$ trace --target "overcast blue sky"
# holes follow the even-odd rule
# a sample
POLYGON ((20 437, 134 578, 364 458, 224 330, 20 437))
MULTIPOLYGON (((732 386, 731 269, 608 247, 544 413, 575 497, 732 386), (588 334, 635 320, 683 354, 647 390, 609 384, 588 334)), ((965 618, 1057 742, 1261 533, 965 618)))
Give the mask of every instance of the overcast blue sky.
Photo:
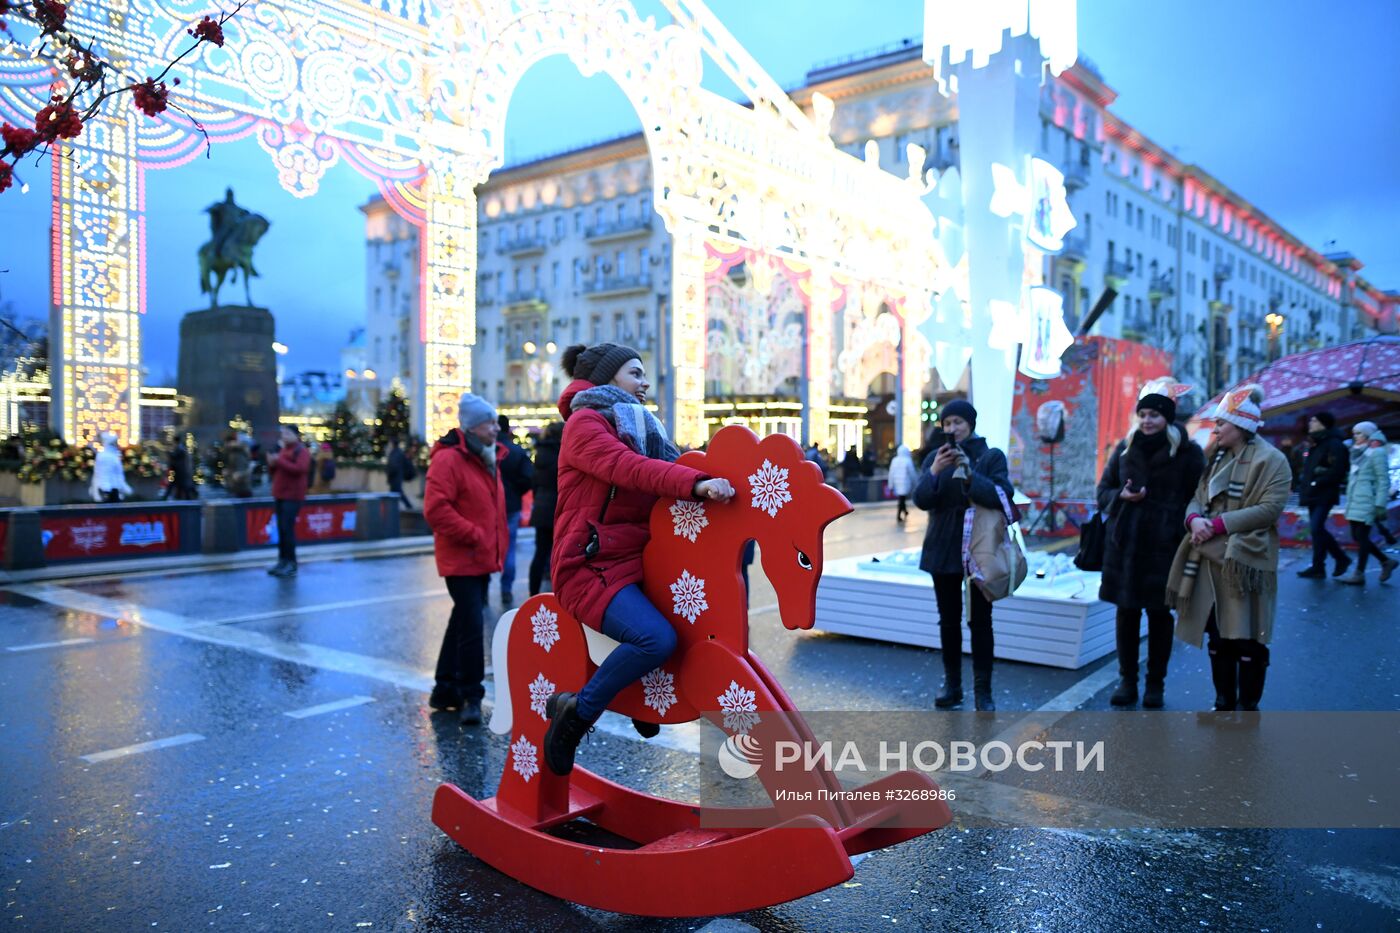
MULTIPOLYGON (((1400 288, 1400 60, 1393 46, 1400 33, 1400 1, 1386 0, 1180 0, 1170 5, 1134 0, 1080 0, 1080 47, 1120 95, 1113 110, 1182 159, 1199 164, 1312 246, 1350 250, 1366 264, 1363 274, 1384 288, 1400 288)), ((149 383, 173 384, 181 314, 207 304, 198 289, 195 251, 208 235, 203 209, 232 185, 240 202, 273 221, 256 259, 263 278, 253 281, 253 299, 276 312, 280 338, 292 347, 289 369, 338 368, 338 351, 365 311, 363 224, 358 208, 373 192, 373 185, 342 164, 328 174, 316 198, 301 201, 281 191, 269 159, 252 139, 215 147, 211 158, 147 176, 149 299, 143 334, 149 383)), ((812 0, 710 0, 711 9, 783 86, 797 86, 812 63, 922 34, 922 0, 816 2, 812 0)), ((565 59, 551 59, 529 72, 511 103, 506 139, 511 162, 639 129, 638 119, 616 86, 603 77, 584 80, 565 59)), ((24 169, 34 189, 0 194, 0 229, 5 229, 0 302, 12 301, 21 315, 47 317, 49 200, 46 167, 24 169)), ((706 83, 719 93, 736 93, 710 66, 706 83)), ((639 10, 661 14, 656 0, 641 0, 639 10)), ((241 286, 225 294, 241 298, 241 286)))

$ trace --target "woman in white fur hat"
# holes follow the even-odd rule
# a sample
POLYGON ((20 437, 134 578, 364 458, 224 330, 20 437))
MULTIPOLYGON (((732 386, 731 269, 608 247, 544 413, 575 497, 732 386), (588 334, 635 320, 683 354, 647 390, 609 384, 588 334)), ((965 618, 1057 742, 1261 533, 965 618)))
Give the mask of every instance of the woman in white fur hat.
POLYGON ((1199 647, 1205 634, 1217 696, 1216 710, 1257 710, 1263 690, 1276 607, 1279 536, 1276 524, 1289 497, 1292 475, 1286 456, 1256 434, 1262 423, 1263 390, 1257 386, 1245 386, 1227 393, 1215 411, 1217 426, 1205 453, 1207 468, 1186 511, 1188 533, 1177 552, 1168 581, 1168 598, 1178 610, 1177 637, 1199 647))

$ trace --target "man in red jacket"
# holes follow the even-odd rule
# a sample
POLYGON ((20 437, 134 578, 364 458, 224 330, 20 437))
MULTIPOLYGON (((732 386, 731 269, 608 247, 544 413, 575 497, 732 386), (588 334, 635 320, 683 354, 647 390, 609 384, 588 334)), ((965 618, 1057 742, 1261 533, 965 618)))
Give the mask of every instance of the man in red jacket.
POLYGON ((296 576, 295 527, 296 519, 307 494, 307 476, 312 464, 309 452, 301 442, 299 433, 295 427, 283 425, 280 430, 280 444, 277 452, 266 454, 271 476, 272 494, 274 498, 278 537, 278 563, 267 572, 276 577, 296 576))
POLYGON ((424 515, 434 535, 435 562, 452 598, 453 608, 439 654, 429 707, 440 710, 460 708, 460 722, 465 725, 480 724, 484 674, 483 617, 490 575, 501 571, 508 546, 505 495, 497 464, 506 458, 505 448, 496 441, 499 430, 495 409, 482 398, 467 392, 459 402, 459 426, 437 441, 431 453, 424 500, 424 515))

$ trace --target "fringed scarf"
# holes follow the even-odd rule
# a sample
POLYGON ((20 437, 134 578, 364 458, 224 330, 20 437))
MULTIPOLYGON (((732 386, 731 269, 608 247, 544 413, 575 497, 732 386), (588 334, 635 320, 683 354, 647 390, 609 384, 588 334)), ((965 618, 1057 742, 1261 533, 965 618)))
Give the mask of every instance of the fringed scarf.
POLYGON ((493 444, 489 446, 471 432, 463 431, 462 433, 468 450, 482 461, 490 476, 495 477, 497 469, 497 447, 493 444))
POLYGON ((670 441, 663 426, 658 419, 632 396, 619 387, 609 383, 579 392, 573 398, 570 405, 571 410, 590 409, 598 411, 617 429, 620 438, 637 452, 653 459, 674 462, 681 453, 670 441))
MULTIPOLYGON (((1180 574, 1172 573, 1173 583, 1169 584, 1168 599, 1184 612, 1200 572, 1203 549, 1222 566, 1222 579, 1235 595, 1257 594, 1272 590, 1276 583, 1276 567, 1270 559, 1270 540, 1267 528, 1246 532, 1236 532, 1210 539, 1201 548, 1189 547, 1189 538, 1183 544, 1184 562, 1179 552, 1180 574)), ((1222 449, 1215 451, 1207 470, 1204 518, 1208 519, 1257 503, 1260 489, 1246 489, 1246 479, 1260 447, 1252 439, 1237 455, 1222 449), (1223 508, 1211 507, 1223 495, 1225 499, 1223 508)))

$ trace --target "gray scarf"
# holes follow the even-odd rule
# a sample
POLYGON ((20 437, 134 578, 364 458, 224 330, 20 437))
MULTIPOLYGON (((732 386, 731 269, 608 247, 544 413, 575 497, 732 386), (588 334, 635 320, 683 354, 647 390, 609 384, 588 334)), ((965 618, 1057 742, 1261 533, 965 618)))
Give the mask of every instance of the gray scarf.
POLYGON ((670 442, 663 426, 654 415, 618 386, 607 384, 580 391, 572 398, 570 410, 591 409, 600 412, 615 426, 621 439, 636 451, 650 458, 673 462, 679 457, 680 451, 670 442))
POLYGON ((463 436, 469 451, 479 458, 491 476, 495 478, 497 466, 497 449, 495 445, 488 446, 472 433, 463 431, 463 436))

